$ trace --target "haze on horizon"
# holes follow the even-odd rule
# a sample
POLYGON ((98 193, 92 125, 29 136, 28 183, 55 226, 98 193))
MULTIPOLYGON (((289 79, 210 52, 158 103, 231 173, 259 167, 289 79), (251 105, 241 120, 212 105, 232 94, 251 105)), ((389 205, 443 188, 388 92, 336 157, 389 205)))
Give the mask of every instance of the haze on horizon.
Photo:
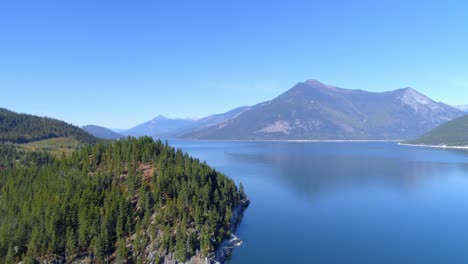
POLYGON ((0 86, 4 98, 1 106, 15 111, 55 117, 78 125, 95 124, 113 128, 128 128, 161 114, 170 117, 201 117, 226 111, 242 105, 250 105, 274 98, 298 82, 313 79, 340 87, 378 92, 411 86, 431 98, 453 105, 468 104, 468 98, 466 13, 468 13, 468 3, 461 1, 449 1, 438 3, 411 1, 381 1, 372 4, 367 1, 329 1, 322 3, 307 1, 290 1, 286 3, 241 1, 230 2, 210 1, 185 3, 144 1, 137 4, 123 1, 86 1, 75 2, 47 1, 17 1, 0 4, 0 30, 2 37, 0 44, 0 86))

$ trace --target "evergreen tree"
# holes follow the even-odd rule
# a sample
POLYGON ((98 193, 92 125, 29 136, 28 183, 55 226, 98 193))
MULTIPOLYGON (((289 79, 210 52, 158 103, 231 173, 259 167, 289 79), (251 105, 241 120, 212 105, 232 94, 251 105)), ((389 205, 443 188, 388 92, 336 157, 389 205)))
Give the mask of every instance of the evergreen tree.
POLYGON ((72 228, 68 228, 66 238, 66 253, 68 261, 70 261, 77 252, 77 242, 74 230, 72 228))
POLYGON ((16 255, 14 251, 13 246, 10 245, 10 247, 8 249, 7 255, 5 257, 5 263, 8 264, 12 264, 16 263, 15 256, 16 255))
POLYGON ((185 249, 186 238, 185 233, 180 229, 178 229, 176 236, 175 256, 180 262, 184 262, 186 258, 186 247, 185 249))
POLYGON ((120 263, 118 264, 124 263, 127 258, 128 254, 126 246, 126 243, 124 238, 119 238, 117 242, 117 256, 116 263, 120 263))

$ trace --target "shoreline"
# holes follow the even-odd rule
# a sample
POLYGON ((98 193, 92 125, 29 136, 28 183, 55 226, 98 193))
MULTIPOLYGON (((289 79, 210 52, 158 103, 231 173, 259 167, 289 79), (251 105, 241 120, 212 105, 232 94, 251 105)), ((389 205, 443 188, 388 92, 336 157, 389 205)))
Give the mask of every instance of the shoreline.
POLYGON ((415 144, 403 143, 399 142, 398 145, 405 146, 422 147, 430 148, 445 149, 464 149, 468 150, 468 146, 460 146, 442 145, 431 145, 419 144, 415 144))
POLYGON ((250 204, 250 200, 247 197, 241 201, 240 200, 240 204, 235 207, 232 211, 231 224, 231 229, 230 227, 231 234, 229 238, 225 238, 218 246, 216 250, 209 256, 206 257, 206 263, 215 264, 220 264, 225 262, 232 254, 233 249, 242 245, 243 241, 234 234, 240 224, 243 217, 243 214, 250 204))
MULTIPOLYGON (((162 258, 162 263, 173 264, 221 264, 226 262, 232 254, 233 249, 238 247, 242 245, 243 241, 235 235, 235 231, 240 224, 243 217, 243 214, 250 204, 250 200, 246 197, 247 198, 242 199, 238 205, 232 209, 231 226, 230 228, 231 234, 230 236, 223 239, 216 249, 210 252, 205 256, 201 255, 200 251, 197 250, 196 254, 187 259, 183 262, 178 261, 173 254, 165 254, 158 257, 162 258)), ((158 255, 157 251, 150 253, 147 257, 148 263, 154 263, 155 259, 155 256, 159 256, 158 255)))
POLYGON ((232 139, 187 139, 174 138, 170 139, 160 139, 163 140, 174 140, 195 141, 193 142, 200 141, 206 141, 233 142, 289 142, 296 143, 294 142, 301 143, 357 143, 380 142, 400 142, 404 140, 371 140, 373 139, 365 140, 329 140, 325 139, 321 140, 296 139, 290 140, 283 140, 279 139, 277 140, 271 139, 273 140, 251 139, 236 139, 238 140, 232 139))

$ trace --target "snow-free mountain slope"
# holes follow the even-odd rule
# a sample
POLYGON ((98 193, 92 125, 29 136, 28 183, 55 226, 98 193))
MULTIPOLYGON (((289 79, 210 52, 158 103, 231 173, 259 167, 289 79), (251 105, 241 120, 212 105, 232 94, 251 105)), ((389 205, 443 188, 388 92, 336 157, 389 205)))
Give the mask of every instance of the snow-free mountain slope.
POLYGON ((387 92, 378 93, 356 90, 345 89, 322 83, 315 79, 299 83, 284 93, 272 100, 261 103, 251 107, 235 117, 224 122, 204 129, 184 134, 185 138, 205 139, 282 140, 319 140, 348 139, 371 140, 378 139, 383 140, 412 138, 422 135, 438 125, 464 114, 461 110, 433 100, 411 88, 405 88, 387 92))

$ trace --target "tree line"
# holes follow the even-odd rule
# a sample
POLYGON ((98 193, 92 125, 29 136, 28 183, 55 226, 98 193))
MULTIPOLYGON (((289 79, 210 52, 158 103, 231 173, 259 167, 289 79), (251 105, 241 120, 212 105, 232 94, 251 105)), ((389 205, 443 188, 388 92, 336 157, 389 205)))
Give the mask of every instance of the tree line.
POLYGON ((95 143, 97 139, 85 131, 78 127, 56 119, 25 114, 20 114, 6 109, 0 108, 0 142, 23 143, 52 138, 65 137, 71 137, 76 139, 82 143, 86 143, 91 144, 95 143))

